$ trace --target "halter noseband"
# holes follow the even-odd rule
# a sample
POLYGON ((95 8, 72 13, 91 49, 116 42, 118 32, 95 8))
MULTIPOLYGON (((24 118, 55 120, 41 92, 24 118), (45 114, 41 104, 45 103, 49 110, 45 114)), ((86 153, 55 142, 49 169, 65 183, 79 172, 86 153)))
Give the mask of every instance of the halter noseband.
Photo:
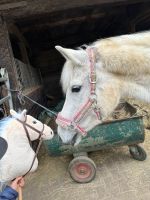
POLYGON ((60 114, 62 113, 58 113, 57 120, 56 118, 56 123, 66 129, 73 130, 74 130, 80 133, 84 136, 88 135, 84 128, 82 128, 79 124, 79 123, 81 120, 83 118, 90 108, 92 108, 96 115, 99 121, 101 119, 100 110, 97 106, 97 102, 96 87, 96 74, 95 63, 95 59, 94 55, 93 48, 87 48, 87 52, 89 57, 90 65, 90 73, 89 77, 90 87, 90 95, 86 103, 80 108, 78 112, 74 115, 72 120, 65 118, 60 114))
POLYGON ((26 115, 25 121, 22 121, 18 119, 15 120, 20 121, 18 122, 22 123, 23 126, 26 133, 26 135, 29 141, 30 146, 32 146, 31 143, 31 141, 29 133, 27 127, 28 127, 33 130, 39 134, 39 138, 38 136, 37 140, 40 140, 43 134, 44 128, 44 123, 41 131, 40 131, 37 129, 26 123, 27 119, 27 117, 26 115))

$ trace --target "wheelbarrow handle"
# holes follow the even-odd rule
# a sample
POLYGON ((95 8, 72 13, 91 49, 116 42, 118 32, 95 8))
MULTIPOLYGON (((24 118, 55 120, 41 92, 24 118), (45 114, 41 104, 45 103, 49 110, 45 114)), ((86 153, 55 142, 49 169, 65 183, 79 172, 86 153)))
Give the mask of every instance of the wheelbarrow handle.
POLYGON ((22 187, 19 187, 18 192, 18 200, 23 200, 22 189, 22 187))

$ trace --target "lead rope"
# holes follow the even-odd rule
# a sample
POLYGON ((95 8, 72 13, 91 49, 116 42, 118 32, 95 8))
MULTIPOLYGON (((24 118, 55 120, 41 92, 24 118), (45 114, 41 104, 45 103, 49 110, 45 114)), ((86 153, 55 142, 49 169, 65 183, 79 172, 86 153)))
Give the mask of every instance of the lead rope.
MULTIPOLYGON (((40 149, 42 142, 42 138, 40 137, 38 146, 35 153, 33 160, 31 164, 31 167, 29 169, 22 177, 24 177, 29 173, 33 166, 36 158, 40 149)), ((20 186, 19 189, 18 194, 19 192, 18 200, 23 200, 23 198, 21 197, 23 197, 22 193, 22 189, 20 186)))
POLYGON ((31 148, 32 148, 32 144, 30 138, 29 133, 25 125, 27 119, 27 115, 26 118, 24 122, 22 122, 22 121, 18 119, 16 120, 22 123, 25 130, 26 134, 27 137, 31 148))
POLYGON ((33 160, 31 164, 31 167, 29 169, 23 176, 24 177, 29 173, 33 166, 36 158, 39 152, 42 142, 42 137, 40 137, 38 145, 34 156, 33 160))
POLYGON ((48 112, 50 112, 52 114, 57 117, 57 115, 58 113, 53 111, 38 103, 26 95, 23 94, 22 89, 19 90, 15 89, 7 89, 5 86, 4 89, 11 92, 16 92, 17 94, 18 92, 17 97, 21 105, 25 105, 25 99, 24 98, 28 99, 28 100, 42 108, 48 112))

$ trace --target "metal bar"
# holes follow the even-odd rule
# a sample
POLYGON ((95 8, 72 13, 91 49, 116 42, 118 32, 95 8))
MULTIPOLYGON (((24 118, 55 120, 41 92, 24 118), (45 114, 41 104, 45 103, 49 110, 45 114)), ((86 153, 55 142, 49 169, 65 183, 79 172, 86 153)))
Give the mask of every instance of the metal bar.
POLYGON ((1 76, 0 81, 1 82, 5 82, 5 85, 8 91, 7 92, 7 96, 0 100, 0 104, 1 104, 5 101, 8 100, 10 110, 11 109, 13 109, 12 95, 10 89, 10 84, 7 70, 5 68, 1 68, 0 71, 1 76))
POLYGON ((1 99, 0 100, 0 106, 2 104, 9 99, 10 99, 10 96, 7 96, 1 99))
POLYGON ((5 84, 8 90, 8 93, 7 93, 10 98, 8 99, 9 103, 9 105, 10 109, 14 109, 13 108, 12 95, 10 89, 10 84, 9 80, 8 73, 6 74, 7 76, 7 82, 6 80, 5 84))
POLYGON ((3 82, 7 81, 7 78, 0 78, 0 82, 3 82))

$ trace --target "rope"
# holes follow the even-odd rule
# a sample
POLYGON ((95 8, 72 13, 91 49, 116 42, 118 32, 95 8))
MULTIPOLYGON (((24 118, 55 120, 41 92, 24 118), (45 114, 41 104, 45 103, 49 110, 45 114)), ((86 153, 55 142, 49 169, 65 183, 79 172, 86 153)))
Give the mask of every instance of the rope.
POLYGON ((34 156, 32 163, 31 162, 31 167, 29 169, 23 176, 24 177, 29 173, 33 166, 39 152, 42 142, 42 138, 40 138, 39 143, 34 156))
POLYGON ((32 102, 45 110, 56 116, 57 116, 57 113, 53 111, 38 103, 26 95, 25 96, 22 92, 22 89, 18 90, 14 89, 7 89, 5 86, 5 89, 11 92, 18 92, 17 96, 21 105, 25 105, 26 102, 25 101, 24 97, 32 102))
POLYGON ((38 103, 29 97, 25 95, 22 94, 22 96, 26 98, 40 107, 54 115, 57 116, 57 113, 53 111, 38 103))

